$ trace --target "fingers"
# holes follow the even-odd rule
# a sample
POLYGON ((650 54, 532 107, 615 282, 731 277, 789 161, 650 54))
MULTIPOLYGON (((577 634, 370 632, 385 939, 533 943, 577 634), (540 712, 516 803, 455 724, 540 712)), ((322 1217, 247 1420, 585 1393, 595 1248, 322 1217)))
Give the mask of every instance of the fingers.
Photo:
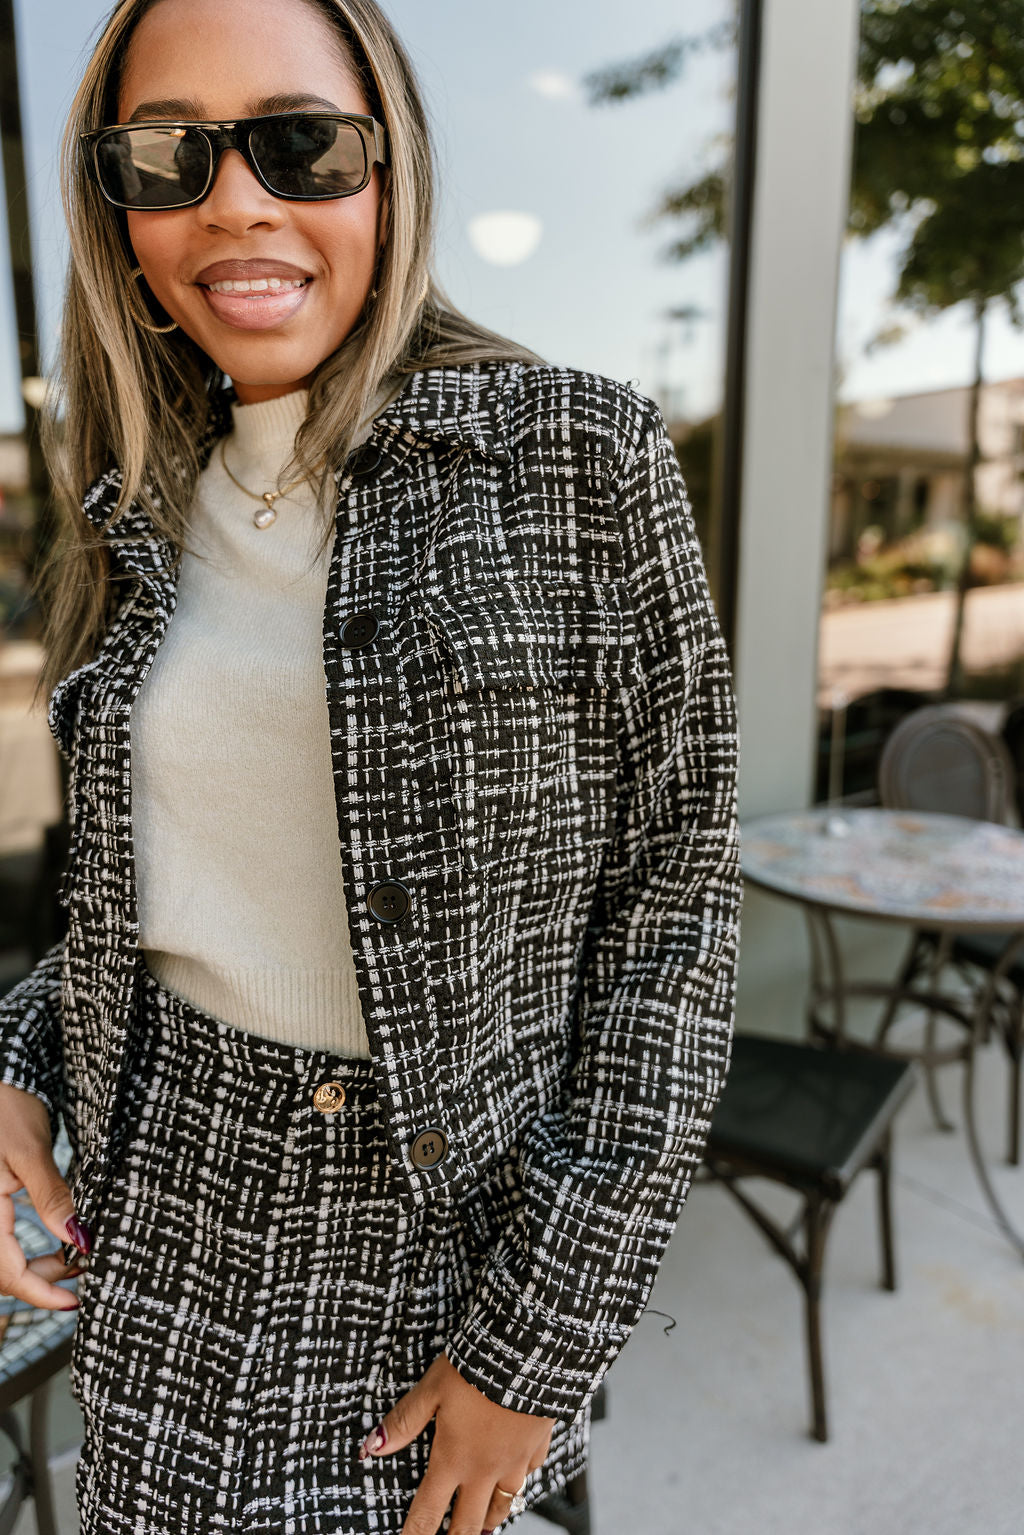
POLYGON ((72 1310, 77 1308, 77 1299, 52 1281, 71 1277, 75 1266, 64 1264, 61 1252, 48 1254, 28 1260, 15 1235, 15 1206, 10 1194, 0 1195, 0 1293, 18 1298, 30 1305, 46 1309, 72 1310))
POLYGON ((512 1499, 496 1492, 499 1485, 514 1495, 525 1481, 526 1471, 493 1485, 489 1479, 468 1480, 459 1486, 454 1467, 440 1461, 435 1448, 414 1497, 402 1528, 402 1535, 436 1535, 453 1495, 457 1493, 448 1535, 482 1535, 486 1531, 493 1531, 509 1517, 512 1499))
POLYGON ((46 1281, 54 1283, 76 1277, 85 1271, 88 1265, 88 1259, 77 1254, 70 1264, 66 1262, 61 1252, 59 1251, 30 1258, 27 1267, 30 1272, 37 1274, 46 1281))
POLYGON ((502 1479, 494 1487, 486 1507, 481 1530, 493 1531, 503 1522, 508 1519, 513 1499, 526 1480, 527 1469, 524 1465, 521 1471, 508 1479, 502 1479))
MULTIPOLYGON (((426 1470, 416 1491, 402 1527, 402 1535, 436 1535, 456 1489, 457 1481, 448 1468, 442 1468, 441 1462, 432 1453, 426 1470)), ((483 1527, 483 1513, 487 1499, 478 1499, 476 1522, 471 1524, 457 1524, 454 1517, 448 1535, 479 1535, 483 1527)))
POLYGON ((367 1437, 359 1453, 361 1459, 386 1457, 412 1442, 434 1418, 435 1426, 428 1464, 402 1526, 402 1535, 436 1535, 453 1496, 457 1494, 449 1535, 481 1535, 481 1531, 494 1529, 509 1518, 514 1498, 532 1468, 543 1463, 549 1448, 554 1420, 517 1412, 492 1402, 461 1376, 444 1354, 440 1354, 413 1389, 406 1393, 367 1437))
POLYGON ((433 1364, 419 1382, 395 1404, 382 1421, 367 1437, 359 1452, 359 1459, 364 1460, 369 1455, 389 1454, 404 1447, 421 1434, 436 1412, 439 1398, 436 1386, 437 1376, 433 1364))
POLYGON ((5 1086, 3 1100, 3 1147, 0 1156, 0 1292, 46 1309, 74 1309, 78 1302, 51 1280, 68 1277, 71 1262, 92 1247, 92 1236, 85 1223, 76 1217, 70 1192, 52 1156, 48 1112, 36 1095, 5 1086), (23 1187, 45 1227, 64 1244, 64 1264, 56 1253, 28 1261, 15 1235, 16 1209, 12 1196, 23 1187))

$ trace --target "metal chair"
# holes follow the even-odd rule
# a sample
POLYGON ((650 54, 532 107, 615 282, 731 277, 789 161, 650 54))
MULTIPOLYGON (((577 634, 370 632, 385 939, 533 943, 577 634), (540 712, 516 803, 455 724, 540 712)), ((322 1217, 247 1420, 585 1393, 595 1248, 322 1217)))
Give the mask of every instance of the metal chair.
POLYGON ((882 804, 890 808, 939 812, 1014 825, 1015 766, 1004 741, 944 706, 934 705, 911 712, 887 737, 879 762, 878 787, 882 804))
POLYGON ((891 1200, 891 1149, 893 1120, 915 1084, 917 1065, 885 1055, 739 1033, 734 1036, 729 1074, 714 1113, 703 1160, 709 1176, 725 1185, 799 1279, 805 1293, 805 1319, 812 1403, 812 1437, 824 1443, 828 1438, 821 1331, 821 1296, 826 1240, 834 1212, 864 1167, 877 1170, 883 1288, 896 1289, 891 1200), (803 1195, 801 1209, 790 1228, 783 1228, 737 1183, 740 1178, 758 1175, 788 1186, 803 1195), (802 1226, 802 1251, 792 1240, 802 1226))
MULTIPOLYGON (((1010 825, 1017 825, 1017 770, 1007 742, 941 704, 917 710, 899 724, 886 741, 879 764, 878 792, 884 808, 952 814, 1010 825)), ((915 929, 899 973, 895 994, 909 988, 920 974, 928 972, 933 982, 951 964, 969 990, 975 990, 978 970, 988 977, 999 965, 1015 935, 957 935, 915 929)), ((1007 1161, 1016 1166, 1020 1163, 1021 1075, 1024 1027, 1024 960, 1012 962, 997 984, 996 999, 989 1021, 997 1027, 1011 1064, 1007 1161)), ((942 1111, 935 1074, 936 1066, 963 1057, 963 1050, 941 1051, 936 1048, 936 1012, 927 1015, 923 1061, 928 1098, 936 1125, 945 1131, 955 1128, 942 1111)), ((884 1015, 875 1040, 881 1045, 896 1016, 895 1003, 884 1015)))

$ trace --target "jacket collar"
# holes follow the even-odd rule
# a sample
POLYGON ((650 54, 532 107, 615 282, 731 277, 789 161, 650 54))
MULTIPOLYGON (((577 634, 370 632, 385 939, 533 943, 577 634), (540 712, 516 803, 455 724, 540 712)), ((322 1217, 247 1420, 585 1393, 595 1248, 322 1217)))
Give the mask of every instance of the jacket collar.
POLYGON ((476 362, 421 369, 411 375, 397 396, 374 419, 374 432, 409 434, 421 441, 438 441, 475 450, 486 456, 501 460, 508 455, 499 445, 503 432, 503 395, 526 364, 515 362, 476 362))
MULTIPOLYGON (((473 450, 502 462, 508 454, 499 444, 502 433, 504 394, 526 364, 480 361, 421 369, 411 374, 396 397, 375 417, 371 437, 394 440, 400 437, 421 442, 440 442, 473 450)), ((121 471, 116 465, 99 476, 89 488, 83 502, 84 514, 103 534, 126 567, 142 575, 169 569, 173 562, 170 541, 157 536, 150 517, 136 501, 126 508, 111 527, 105 526, 115 510, 121 485, 121 471)), ((201 465, 205 465, 218 439, 230 429, 232 390, 221 390, 212 398, 210 416, 198 446, 201 465)))

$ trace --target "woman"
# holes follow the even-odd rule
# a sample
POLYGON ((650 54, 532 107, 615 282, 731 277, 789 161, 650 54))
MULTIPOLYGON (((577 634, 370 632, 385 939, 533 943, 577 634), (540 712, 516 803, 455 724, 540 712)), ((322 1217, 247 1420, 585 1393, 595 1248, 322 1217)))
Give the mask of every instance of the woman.
POLYGON ((47 671, 52 729, 69 759, 72 842, 64 888, 68 934, 0 1005, 3 1195, 24 1186, 66 1251, 25 1264, 4 1198, 0 1288, 40 1306, 68 1307, 59 1280, 81 1273, 71 1382, 86 1425, 77 1486, 84 1533, 491 1531, 577 1475, 586 1463, 591 1397, 641 1313, 692 1176, 729 1063, 738 922, 735 704, 679 467, 657 407, 627 386, 543 360, 462 317, 429 278, 433 184, 425 114, 407 56, 374 0, 121 0, 101 36, 70 115, 65 163, 72 255, 63 344, 64 420, 49 449, 71 515, 51 576, 47 671), (75 1152, 65 1185, 49 1153, 62 1114, 75 1152))

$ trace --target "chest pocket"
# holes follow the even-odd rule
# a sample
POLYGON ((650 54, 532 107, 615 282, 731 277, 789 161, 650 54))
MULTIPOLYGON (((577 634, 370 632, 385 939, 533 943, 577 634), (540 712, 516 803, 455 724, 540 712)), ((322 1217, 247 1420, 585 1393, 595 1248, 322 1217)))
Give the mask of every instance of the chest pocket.
POLYGON ((440 671, 453 797, 468 861, 478 867, 513 864, 542 851, 546 865, 559 858, 576 861, 607 840, 614 812, 619 691, 640 678, 636 620, 624 582, 577 580, 556 585, 548 580, 519 580, 480 587, 438 588, 422 595, 423 613, 440 671))

